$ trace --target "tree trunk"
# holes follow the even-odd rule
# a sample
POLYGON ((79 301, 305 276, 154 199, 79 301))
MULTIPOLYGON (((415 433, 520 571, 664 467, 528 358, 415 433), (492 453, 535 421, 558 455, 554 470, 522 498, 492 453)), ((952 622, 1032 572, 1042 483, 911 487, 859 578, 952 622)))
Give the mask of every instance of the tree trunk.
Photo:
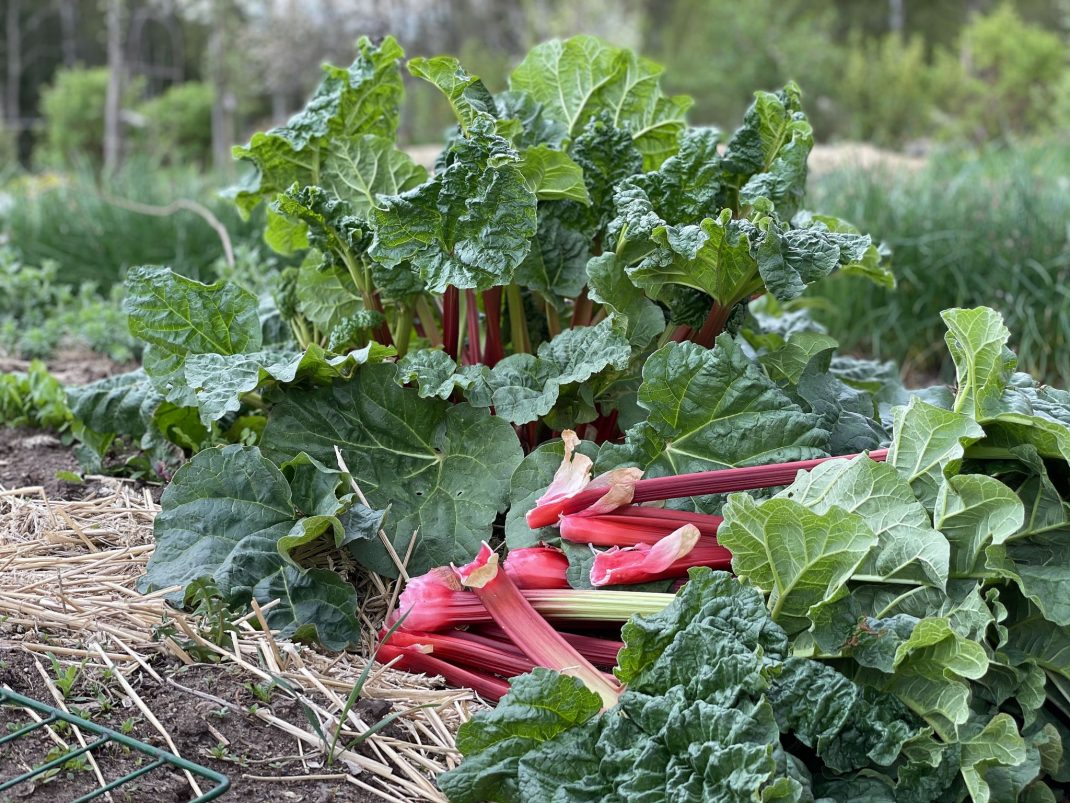
POLYGON ((75 66, 77 62, 78 26, 78 0, 61 0, 58 4, 58 8, 61 32, 61 49, 64 66, 69 68, 75 66))
POLYGON ((10 127, 17 131, 21 129, 20 112, 20 86, 22 74, 21 36, 20 23, 21 0, 8 0, 5 20, 6 32, 6 84, 4 113, 10 127))
POLYGON ((234 139, 234 110, 236 106, 236 99, 229 85, 226 61, 226 40, 228 15, 225 3, 218 0, 212 6, 212 26, 208 46, 208 70, 214 93, 211 117, 212 135, 212 159, 214 168, 224 173, 230 173, 232 169, 231 149, 234 139))
POLYGON ((122 18, 122 0, 108 0, 107 13, 107 59, 109 74, 105 103, 104 138, 104 171, 110 173, 118 167, 122 148, 122 134, 121 123, 123 75, 122 18))
POLYGON ((903 34, 905 27, 905 0, 889 0, 889 29, 892 33, 899 34, 903 34))

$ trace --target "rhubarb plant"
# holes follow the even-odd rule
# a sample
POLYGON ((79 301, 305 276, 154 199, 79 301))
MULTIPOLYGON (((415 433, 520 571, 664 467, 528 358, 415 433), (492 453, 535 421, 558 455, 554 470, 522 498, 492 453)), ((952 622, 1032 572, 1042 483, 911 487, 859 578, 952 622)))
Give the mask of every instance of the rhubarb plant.
MULTIPOLYGON (((305 552, 341 550, 363 567, 390 577, 468 560, 510 506, 513 470, 563 429, 576 429, 599 448, 597 469, 657 475, 814 458, 881 447, 888 436, 875 397, 831 372, 832 349, 775 342, 747 305, 759 295, 785 305, 832 272, 858 273, 889 283, 879 247, 848 224, 804 210, 806 160, 813 143, 797 86, 759 93, 739 127, 729 134, 687 125, 688 99, 661 91, 661 66, 591 36, 538 44, 508 76, 508 90, 495 94, 451 56, 408 60, 394 38, 361 39, 349 68, 329 67, 304 111, 234 150, 249 172, 232 194, 242 213, 266 207, 266 242, 299 264, 282 272, 269 295, 261 298, 229 282, 201 284, 158 267, 135 268, 128 276, 126 305, 132 332, 147 345, 141 371, 73 391, 72 407, 101 453, 120 435, 159 456, 191 460, 174 478, 196 488, 205 511, 232 507, 234 488, 218 478, 218 448, 257 446, 228 452, 228 471, 257 476, 305 459, 338 474, 336 519, 305 552), (458 121, 431 171, 415 163, 396 143, 404 96, 403 72, 438 89, 458 121), (357 509, 380 516, 375 538, 350 537, 344 516, 357 509), (751 329, 769 335, 758 347, 745 339, 751 329)), ((144 585, 154 589, 214 576, 224 589, 240 527, 187 562, 182 531, 166 516, 156 530, 161 545, 144 585)), ((268 562, 288 561, 286 550, 249 534, 246 544, 268 562)), ((240 581, 232 598, 269 600, 270 589, 240 581)), ((280 505, 294 523, 319 514, 298 500, 280 505)), ((300 556, 287 564, 296 571, 319 569, 314 559, 300 556)), ((293 607, 293 628, 318 624, 293 607)))

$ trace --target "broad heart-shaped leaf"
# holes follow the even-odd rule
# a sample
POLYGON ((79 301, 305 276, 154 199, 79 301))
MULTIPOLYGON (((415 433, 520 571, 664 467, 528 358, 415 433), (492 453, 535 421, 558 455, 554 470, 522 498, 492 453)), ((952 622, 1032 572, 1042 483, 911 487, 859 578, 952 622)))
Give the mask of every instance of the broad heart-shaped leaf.
POLYGON ((637 465, 650 477, 826 456, 827 432, 819 427, 818 417, 801 411, 742 350, 730 335, 721 335, 712 350, 689 343, 672 343, 658 350, 645 362, 638 402, 648 413, 646 420, 627 431, 624 444, 603 444, 599 457, 597 471, 624 465, 637 465))
POLYGON ((166 267, 139 267, 131 270, 127 276, 124 309, 128 314, 131 334, 160 349, 173 354, 198 353, 235 354, 258 349, 262 343, 257 298, 248 291, 233 283, 222 281, 207 285, 179 275, 166 267))
POLYGON ((861 515, 833 506, 820 514, 788 498, 775 498, 758 504, 747 494, 732 494, 723 509, 724 522, 718 531, 718 541, 731 551, 733 571, 742 579, 749 580, 769 593, 768 604, 774 620, 791 634, 809 627, 808 613, 811 607, 832 598, 847 581, 877 542, 877 537, 861 515))
POLYGON ((601 700, 578 679, 537 667, 532 673, 512 679, 510 692, 496 708, 462 725, 457 736, 457 747, 466 758, 461 767, 438 777, 439 786, 451 800, 479 801, 488 799, 519 800, 516 775, 520 759, 540 743, 548 741, 596 716, 601 708, 601 700))
POLYGON ((950 309, 942 312, 941 316, 948 328, 945 340, 956 366, 958 388, 954 409, 982 422, 998 402, 1017 363, 1016 355, 1006 346, 1011 334, 996 311, 986 307, 972 309, 950 309))
POLYGON ((1004 650, 1013 664, 1034 663, 1052 675, 1070 681, 1070 626, 1061 626, 1052 622, 1029 600, 1017 594, 1004 592, 999 597, 1007 606, 1008 614, 1006 619, 1007 641, 1004 650))
POLYGON ((373 343, 364 348, 340 355, 330 354, 317 344, 312 344, 302 353, 275 351, 262 351, 243 354, 226 355, 212 353, 188 355, 185 361, 184 372, 186 386, 194 393, 202 422, 206 425, 240 409, 242 395, 252 391, 269 381, 285 384, 302 381, 314 384, 323 384, 347 378, 361 365, 370 362, 379 362, 395 353, 393 348, 373 343))
POLYGON ((961 771, 973 803, 995 803, 999 800, 1018 800, 1017 789, 1012 797, 994 798, 987 774, 995 768, 1017 767, 1027 761, 1027 747, 1012 716, 1006 713, 999 713, 974 735, 961 741, 961 771))
POLYGON ((318 256, 318 252, 310 252, 299 267, 296 285, 297 311, 323 331, 329 332, 344 319, 357 313, 364 308, 363 300, 357 295, 351 279, 342 267, 324 263, 318 256))
POLYGON ((247 146, 234 148, 234 157, 252 162, 257 171, 236 191, 235 197, 240 210, 246 215, 263 199, 284 191, 295 183, 302 187, 319 183, 325 148, 329 142, 361 134, 373 134, 392 139, 397 129, 403 86, 397 63, 405 54, 393 37, 388 36, 376 47, 364 36, 358 42, 358 57, 348 69, 324 66, 326 76, 304 109, 284 125, 253 136, 247 146))
POLYGON ((615 47, 593 36, 581 35, 565 40, 552 40, 534 47, 510 76, 510 90, 524 92, 542 105, 547 116, 565 125, 569 135, 575 137, 591 117, 606 113, 615 127, 629 130, 643 156, 644 170, 655 169, 676 151, 678 139, 685 126, 684 117, 692 102, 690 98, 664 96, 658 84, 662 67, 629 51, 615 47))
POLYGON ((1013 490, 995 478, 976 474, 952 476, 941 485, 934 509, 934 526, 946 536, 951 545, 951 570, 953 574, 969 575, 984 571, 984 550, 990 544, 1002 544, 1021 529, 1025 516, 1024 506, 1013 490))
POLYGON ((380 196, 380 205, 371 211, 376 234, 369 254, 385 268, 394 268, 410 260, 431 292, 443 292, 449 284, 462 289, 483 289, 511 282, 514 271, 527 254, 537 226, 536 200, 518 166, 518 156, 507 141, 493 133, 491 124, 481 118, 474 122, 466 138, 456 139, 447 155, 447 166, 424 185, 394 196, 380 196))
MULTIPOLYGON (((560 539, 557 527, 548 527, 532 530, 528 527, 525 517, 527 513, 534 508, 537 500, 545 493, 564 457, 564 442, 560 438, 542 444, 525 456, 511 476, 510 503, 505 523, 505 534, 507 545, 511 548, 536 546, 540 542, 552 543, 560 539)), ((594 460, 599 449, 592 441, 580 441, 575 451, 594 460)))
POLYGON ((913 397, 908 405, 895 408, 893 412, 893 437, 887 460, 909 482, 917 497, 928 509, 932 509, 945 476, 957 473, 966 447, 984 436, 984 431, 970 416, 936 407, 913 397))
POLYGON ((408 63, 409 72, 415 77, 423 79, 433 84, 444 94, 451 106, 463 132, 467 131, 478 118, 488 116, 493 118, 497 116, 497 109, 494 99, 480 78, 467 73, 456 58, 448 56, 438 56, 431 58, 413 58, 408 63))
MULTIPOLYGON (((507 500, 510 475, 523 457, 515 433, 505 420, 465 405, 451 405, 438 399, 422 399, 415 390, 401 388, 395 381, 397 367, 391 364, 364 366, 350 381, 308 390, 284 388, 271 412, 262 443, 265 453, 282 461, 304 451, 326 465, 336 465, 335 446, 339 448, 352 475, 373 507, 391 509, 384 528, 400 554, 404 554, 414 533, 418 531, 408 571, 416 574, 432 567, 467 560, 489 534, 496 516, 507 500)), ((382 574, 397 572, 385 554, 370 547, 357 557, 382 574)))
POLYGON ((414 162, 410 156, 396 148, 392 139, 366 133, 357 137, 334 139, 328 144, 327 159, 321 171, 320 184, 335 196, 348 202, 352 213, 362 219, 367 219, 372 207, 376 206, 376 196, 380 194, 397 195, 420 185, 428 179, 427 170, 414 162))
POLYGON ((852 460, 835 460, 824 463, 807 472, 800 472, 794 483, 779 493, 778 497, 789 499, 819 514, 838 509, 859 514, 878 539, 876 546, 858 569, 857 573, 883 579, 910 580, 943 588, 948 578, 949 548, 947 539, 932 527, 927 512, 916 499, 910 487, 893 467, 861 456, 852 460))
POLYGON ((564 152, 552 149, 544 145, 536 145, 521 152, 520 170, 524 176, 530 190, 541 200, 571 200, 586 204, 590 203, 582 168, 564 152))
POLYGON ((255 447, 229 446, 202 450, 176 472, 162 499, 162 510, 154 522, 156 547, 139 586, 143 592, 179 586, 184 588, 197 579, 210 579, 228 601, 240 603, 253 598, 264 605, 276 598, 282 599, 269 618, 269 624, 288 634, 312 630, 324 645, 337 650, 360 638, 360 625, 356 618, 357 599, 353 587, 331 571, 301 569, 284 552, 281 541, 297 546, 333 529, 336 545, 341 541, 342 525, 332 517, 299 518, 292 501, 291 488, 282 472, 255 447))
POLYGON ((603 305, 615 316, 625 322, 626 334, 634 349, 645 349, 653 339, 664 331, 666 323, 663 311, 631 282, 626 272, 618 266, 614 252, 608 252, 587 261, 586 270, 589 296, 592 300, 603 305))
POLYGON ((528 423, 548 414, 558 399, 562 387, 576 383, 584 383, 608 368, 622 369, 626 367, 631 355, 630 345, 613 320, 607 319, 593 326, 568 329, 539 346, 537 355, 523 354, 510 355, 498 363, 467 391, 469 401, 476 407, 494 407, 495 415, 515 424, 528 423))

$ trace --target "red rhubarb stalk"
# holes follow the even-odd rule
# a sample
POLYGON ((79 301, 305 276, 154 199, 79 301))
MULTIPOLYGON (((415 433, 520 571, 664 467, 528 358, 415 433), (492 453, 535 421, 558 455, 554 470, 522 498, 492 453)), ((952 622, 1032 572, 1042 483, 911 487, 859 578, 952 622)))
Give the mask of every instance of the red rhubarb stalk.
POLYGON ((483 356, 483 362, 489 369, 495 366, 504 356, 501 332, 501 311, 502 289, 499 285, 482 293, 483 304, 486 317, 486 343, 483 356))
MULTIPOLYGON (((610 668, 616 666, 618 653, 624 646, 623 641, 584 634, 566 632, 558 630, 560 635, 596 666, 610 668)), ((519 651, 501 628, 494 624, 478 625, 478 632, 466 631, 468 638, 479 638, 499 649, 519 651)))
POLYGON ((688 569, 698 566, 726 569, 731 566, 731 554, 729 550, 717 544, 715 539, 705 539, 695 526, 687 524, 653 545, 645 544, 624 548, 614 547, 596 555, 589 575, 593 586, 631 584, 686 577, 688 569))
POLYGON ((392 666, 396 668, 416 673, 442 676, 450 685, 471 688, 488 701, 496 702, 509 692, 509 683, 488 673, 461 668, 428 654, 415 647, 400 648, 387 644, 380 646, 376 658, 381 663, 388 663, 396 658, 400 659, 392 666))
POLYGON ((657 508, 647 508, 633 505, 619 508, 611 513, 589 516, 568 515, 561 518, 559 526, 561 537, 572 542, 587 543, 599 546, 632 546, 645 543, 652 544, 667 536, 684 524, 693 524, 703 536, 713 538, 723 520, 720 516, 657 508))
POLYGON ((456 362, 458 358, 459 342, 459 305, 460 301, 458 289, 451 285, 446 288, 443 297, 443 304, 442 323, 444 351, 456 362))
POLYGON ((479 310, 475 290, 468 289, 466 293, 466 304, 467 338, 466 349, 468 357, 468 364, 475 365, 483 361, 480 340, 480 331, 479 310))
POLYGON ((509 551, 503 565, 506 572, 517 586, 522 589, 562 589, 570 587, 566 577, 568 566, 568 559, 562 551, 552 547, 539 546, 524 548, 516 548, 509 551))
POLYGON ((415 647, 424 653, 448 662, 507 677, 511 677, 531 671, 534 667, 534 663, 520 652, 501 648, 504 643, 462 631, 450 631, 446 633, 417 633, 399 630, 394 632, 385 643, 398 648, 415 647))
POLYGON ((598 670, 556 632, 548 622, 539 615, 505 572, 499 570, 498 557, 485 542, 474 560, 462 567, 454 569, 462 584, 473 589, 495 621, 509 636, 512 641, 537 665, 578 678, 592 691, 598 694, 607 708, 615 705, 623 689, 617 681, 609 678, 598 670))
MULTIPOLYGON (((851 454, 759 466, 728 469, 637 480, 631 489, 631 501, 636 504, 647 502, 787 485, 794 481, 799 471, 806 471, 832 459, 854 459, 859 454, 851 454)), ((594 511, 607 512, 605 494, 592 483, 568 498, 555 499, 551 505, 539 505, 527 514, 527 524, 534 529, 555 524, 562 515, 581 513, 591 515, 594 511)), ((887 458, 887 449, 870 451, 867 457, 879 463, 887 458)))

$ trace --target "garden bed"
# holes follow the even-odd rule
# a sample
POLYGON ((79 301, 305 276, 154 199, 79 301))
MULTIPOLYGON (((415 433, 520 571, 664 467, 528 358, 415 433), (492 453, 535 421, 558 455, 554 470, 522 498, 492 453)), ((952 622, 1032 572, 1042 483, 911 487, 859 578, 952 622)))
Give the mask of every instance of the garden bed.
MULTIPOLYGON (((367 677, 361 697, 349 712, 333 763, 328 761, 310 714, 330 740, 346 698, 366 666, 363 658, 353 653, 329 655, 278 638, 255 627, 256 613, 237 619, 235 630, 213 638, 208 620, 173 610, 158 593, 142 597, 134 588, 153 549, 152 523, 159 508, 149 488, 102 479, 86 487, 83 499, 59 501, 37 486, 0 492, 0 684, 45 703, 62 705, 73 712, 228 775, 234 784, 227 800, 287 801, 442 800, 432 780, 439 771, 457 765, 452 733, 481 706, 470 691, 443 688, 439 682, 376 667, 367 677), (358 745, 351 744, 386 716, 405 712, 358 745)), ((76 743, 78 735, 67 731, 23 739, 0 753, 0 777, 8 777, 40 761, 52 745, 76 743)), ((20 786, 21 800, 72 799, 99 784, 93 765, 67 769, 36 789, 20 786)), ((138 800, 148 789, 162 803, 192 798, 185 776, 158 770, 115 800, 138 800)), ((98 755, 97 768, 109 780, 134 768, 137 757, 115 748, 98 755)), ((369 590, 363 614, 372 619, 381 615, 389 598, 369 590)), ((0 713, 0 728, 27 717, 4 708, 0 713)))

